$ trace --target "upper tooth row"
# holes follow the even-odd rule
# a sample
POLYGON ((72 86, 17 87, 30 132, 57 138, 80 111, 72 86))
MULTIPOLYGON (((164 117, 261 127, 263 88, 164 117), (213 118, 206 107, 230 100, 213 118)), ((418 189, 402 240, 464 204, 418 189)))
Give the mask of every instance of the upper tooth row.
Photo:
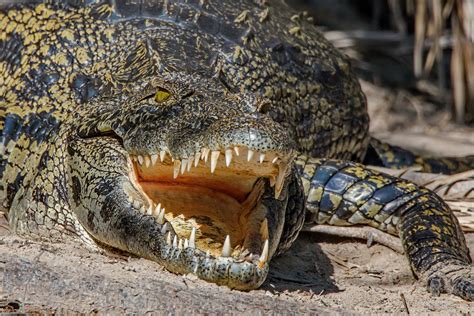
MULTIPOLYGON (((178 176, 181 171, 182 175, 186 170, 189 172, 193 163, 196 168, 201 160, 208 161, 210 154, 211 158, 210 164, 211 172, 212 174, 215 170, 221 153, 219 150, 212 151, 207 148, 203 148, 201 152, 197 152, 193 157, 173 160, 174 164, 174 179, 178 176)), ((132 156, 134 160, 138 162, 139 165, 145 165, 147 168, 151 165, 155 165, 159 157, 161 162, 163 162, 166 156, 166 151, 162 150, 158 156, 158 154, 144 155, 132 156)), ((225 151, 225 163, 228 168, 231 164, 234 152, 238 157, 240 153, 239 147, 234 147, 234 149, 228 148, 225 151)), ((248 149, 247 156, 247 161, 251 161, 256 153, 258 153, 258 160, 261 164, 265 161, 266 155, 265 153, 259 153, 255 151, 251 149, 248 149)), ((274 164, 278 162, 278 157, 274 157, 271 162, 274 164)))

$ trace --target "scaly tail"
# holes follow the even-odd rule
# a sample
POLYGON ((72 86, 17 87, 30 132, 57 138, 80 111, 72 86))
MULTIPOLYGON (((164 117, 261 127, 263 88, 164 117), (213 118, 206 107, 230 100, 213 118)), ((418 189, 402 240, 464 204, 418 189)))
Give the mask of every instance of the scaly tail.
POLYGON ((399 235, 412 269, 416 276, 426 281, 430 292, 437 296, 442 292, 452 293, 467 300, 474 300, 474 271, 470 265, 471 261, 466 243, 459 224, 449 207, 434 193, 427 189, 419 187, 411 182, 371 170, 357 163, 324 159, 316 159, 300 156, 296 161, 302 180, 307 201, 306 205, 309 219, 319 224, 340 225, 368 225, 390 233, 399 235))
POLYGON ((381 166, 388 168, 399 169, 418 166, 423 168, 419 171, 423 172, 447 174, 452 174, 474 169, 474 155, 463 157, 448 157, 432 158, 420 156, 400 147, 391 145, 380 141, 371 137, 370 144, 363 164, 381 166))

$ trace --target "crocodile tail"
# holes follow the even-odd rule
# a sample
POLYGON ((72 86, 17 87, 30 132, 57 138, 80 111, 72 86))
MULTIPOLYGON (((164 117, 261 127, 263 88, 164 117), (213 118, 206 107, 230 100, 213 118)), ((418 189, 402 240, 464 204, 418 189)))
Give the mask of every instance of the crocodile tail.
POLYGON ((424 157, 411 152, 411 151, 381 141, 374 138, 371 138, 367 152, 364 160, 364 164, 382 166, 387 168, 398 169, 413 167, 420 167, 422 172, 447 174, 448 175, 474 169, 474 155, 462 157, 424 157))

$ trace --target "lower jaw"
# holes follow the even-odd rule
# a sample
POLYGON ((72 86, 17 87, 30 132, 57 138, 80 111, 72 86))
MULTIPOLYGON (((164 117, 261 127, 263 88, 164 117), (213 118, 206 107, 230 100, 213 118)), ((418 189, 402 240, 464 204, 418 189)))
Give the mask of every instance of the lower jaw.
POLYGON ((165 183, 141 182, 140 186, 151 201, 159 201, 174 210, 165 213, 165 221, 169 227, 168 231, 162 230, 163 238, 159 246, 160 252, 159 258, 149 258, 159 262, 168 270, 174 273, 185 275, 190 273, 206 281, 240 290, 250 290, 258 288, 265 280, 268 272, 268 241, 266 254, 264 254, 265 242, 268 238, 268 224, 266 218, 267 209, 260 205, 259 201, 265 186, 265 181, 261 179, 256 181, 253 189, 245 201, 240 202, 225 194, 219 193, 203 187, 189 187, 182 185, 165 183), (232 242, 229 254, 223 255, 225 233, 232 242), (196 237, 192 238, 194 245, 189 245, 192 227, 196 237), (207 224, 203 217, 210 221, 207 224), (195 203, 199 199, 202 204, 195 203))
POLYGON ((233 258, 215 257, 209 256, 198 249, 190 248, 179 249, 163 244, 161 255, 159 260, 166 269, 174 273, 183 275, 192 274, 203 280, 220 285, 224 285, 232 289, 245 290, 250 290, 258 288, 265 280, 267 276, 269 268, 268 262, 263 263, 258 261, 258 259, 253 262, 245 261, 237 261, 233 258))

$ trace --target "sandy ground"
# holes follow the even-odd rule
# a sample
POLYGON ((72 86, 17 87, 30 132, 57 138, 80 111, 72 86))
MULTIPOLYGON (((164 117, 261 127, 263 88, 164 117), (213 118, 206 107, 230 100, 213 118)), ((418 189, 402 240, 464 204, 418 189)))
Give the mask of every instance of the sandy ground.
MULTIPOLYGON (((221 313, 270 314, 311 313, 326 314, 405 313, 409 312, 413 314, 434 312, 456 314, 473 312, 474 305, 451 295, 431 298, 422 284, 414 279, 404 256, 380 245, 369 247, 363 242, 308 233, 304 233, 288 253, 272 261, 269 277, 261 289, 244 293, 207 283, 189 276, 185 277, 173 275, 152 262, 138 258, 120 258, 91 253, 79 245, 71 244, 46 244, 28 241, 12 235, 5 235, 0 238, 0 305, 19 303, 22 311, 36 312, 123 313, 165 312, 170 313, 221 313)), ((474 234, 468 234, 470 250, 474 252, 474 234)))
MULTIPOLYGON (((53 312, 61 314, 74 312, 83 313, 143 313, 162 312, 184 314, 190 312, 211 313, 274 314, 303 313, 334 314, 401 313, 417 313, 468 314, 474 312, 474 303, 469 303, 450 295, 431 297, 426 291, 424 285, 414 279, 404 256, 380 245, 367 246, 366 242, 310 233, 303 233, 290 252, 272 261, 269 277, 261 289, 245 293, 231 290, 188 277, 177 276, 163 270, 155 263, 139 258, 128 258, 92 253, 78 244, 52 244, 27 241, 10 233, 0 222, 0 311, 53 312)), ((363 86, 368 96, 371 115, 373 119, 372 132, 380 137, 398 144, 437 154, 446 154, 447 150, 452 155, 474 154, 474 130, 447 123, 446 114, 425 114, 425 107, 408 102, 405 108, 393 107, 394 94, 364 82, 363 86)), ((467 239, 472 253, 474 253, 474 234, 468 234, 467 239)))

